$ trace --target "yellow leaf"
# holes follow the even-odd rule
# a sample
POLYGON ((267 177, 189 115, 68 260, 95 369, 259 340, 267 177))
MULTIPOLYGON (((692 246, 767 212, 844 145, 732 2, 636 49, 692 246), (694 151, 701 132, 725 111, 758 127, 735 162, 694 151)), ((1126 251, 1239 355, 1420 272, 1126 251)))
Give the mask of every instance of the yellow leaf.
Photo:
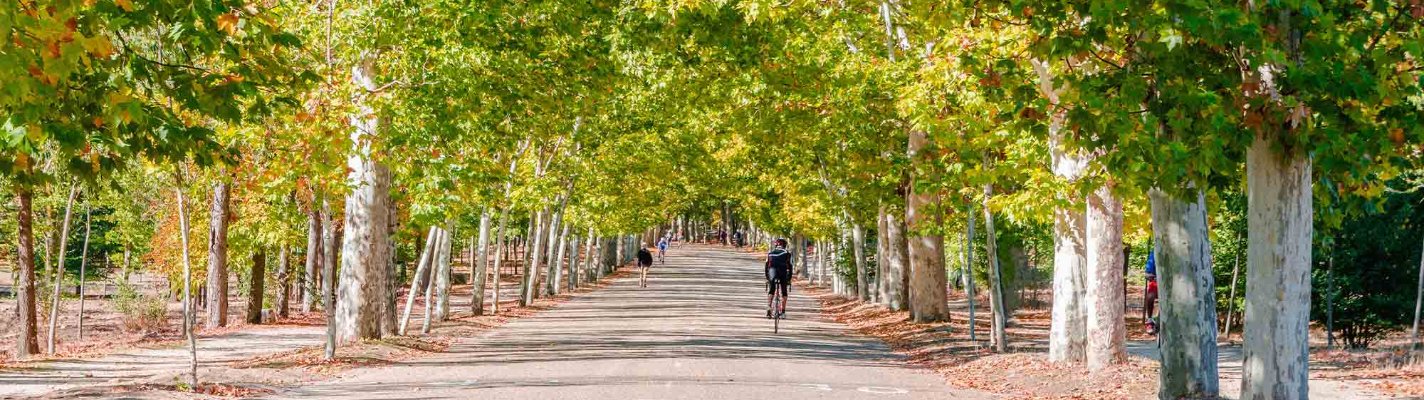
POLYGON ((82 44, 86 51, 90 53, 93 57, 102 59, 107 58, 113 53, 113 47, 111 42, 108 38, 99 36, 83 39, 82 44))
POLYGON ((230 35, 236 35, 237 27, 239 21, 239 17, 231 13, 221 15, 217 19, 217 25, 219 29, 224 31, 230 35))
POLYGON ((119 7, 125 11, 130 12, 134 11, 134 7, 131 0, 114 0, 115 4, 119 7))

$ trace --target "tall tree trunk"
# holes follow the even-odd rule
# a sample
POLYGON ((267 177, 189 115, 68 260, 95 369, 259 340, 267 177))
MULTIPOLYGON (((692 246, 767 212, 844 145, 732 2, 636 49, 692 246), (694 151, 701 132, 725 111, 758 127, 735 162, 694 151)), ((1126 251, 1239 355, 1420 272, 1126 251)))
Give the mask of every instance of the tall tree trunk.
POLYGON ((449 300, 452 287, 451 274, 452 276, 451 252, 454 240, 453 221, 448 221, 442 229, 441 240, 438 247, 434 279, 435 301, 433 311, 433 317, 435 321, 447 321, 449 314, 449 300))
POLYGON ((449 232, 443 229, 437 228, 436 245, 432 250, 433 258, 429 267, 429 274, 425 279, 425 286, 423 294, 424 298, 424 303, 421 334, 428 334, 431 326, 433 304, 432 303, 432 295, 436 289, 440 267, 441 249, 444 243, 449 237, 449 232))
MULTIPOLYGON (((1419 333, 1419 329, 1421 314, 1421 309, 1424 309, 1424 247, 1421 247, 1421 260, 1419 266, 1419 277, 1417 285, 1416 302, 1412 323, 1410 337, 1413 339, 1415 348, 1421 347, 1421 339, 1419 333)), ((1233 277, 1233 286, 1235 281, 1233 277)))
POLYGON ((876 298, 878 303, 889 306, 890 300, 889 292, 891 284, 889 283, 888 276, 889 252, 888 248, 886 206, 882 204, 878 207, 876 223, 877 223, 876 235, 877 241, 877 251, 876 298))
POLYGON ((1161 288, 1161 366, 1159 374, 1159 398, 1165 400, 1185 398, 1217 398, 1219 391, 1217 358, 1215 285, 1213 273, 1204 195, 1198 192, 1191 203, 1158 190, 1152 190, 1149 194, 1151 200, 1152 222, 1155 239, 1154 259, 1161 288))
MULTIPOLYGON (((840 241, 836 241, 836 262, 832 262, 832 268, 839 268, 841 258, 853 258, 854 252, 851 241, 852 232, 843 225, 840 231, 840 241)), ((839 269, 832 275, 836 281, 836 295, 850 296, 850 282, 846 282, 851 276, 843 276, 839 269)), ((846 260, 846 265, 850 268, 856 268, 856 262, 853 260, 846 260)))
POLYGON ((1086 361, 1087 329, 1087 301, 1086 269, 1087 259, 1086 214, 1083 207, 1059 206, 1054 209, 1054 233, 1053 301, 1049 343, 1049 357, 1051 361, 1065 363, 1081 363, 1086 361))
POLYGON ((568 291, 573 292, 578 286, 578 278, 580 271, 580 262, 582 259, 580 256, 581 236, 575 234, 570 236, 568 254, 566 283, 568 291))
POLYGON ((818 241, 816 251, 818 256, 817 265, 816 284, 823 287, 826 286, 826 282, 827 260, 832 248, 828 239, 823 239, 818 241))
POLYGON ((1090 369, 1098 370, 1110 365, 1123 363, 1126 359, 1126 331, 1123 301, 1123 279, 1121 266, 1123 261, 1122 240, 1123 207, 1108 184, 1098 188, 1089 198, 1087 217, 1087 258, 1086 271, 1088 292, 1086 298, 1089 311, 1087 318, 1087 364, 1090 369))
POLYGON ((533 241, 531 246, 526 252, 527 260, 524 278, 521 288, 520 306, 529 306, 535 298, 537 278, 538 278, 541 258, 545 225, 546 211, 541 210, 536 213, 534 226, 531 230, 530 235, 533 241))
MULTIPOLYGON (((943 237, 929 232, 932 227, 938 224, 937 218, 939 214, 934 211, 938 195, 931 193, 922 193, 914 188, 914 182, 918 180, 920 173, 911 173, 911 191, 908 197, 906 212, 907 228, 911 235, 908 241, 908 251, 910 263, 910 308, 912 319, 917 322, 935 322, 948 320, 950 316, 947 301, 947 278, 944 266, 943 237)), ((914 166, 920 166, 926 162, 921 154, 922 149, 929 144, 926 132, 916 130, 910 132, 908 150, 909 156, 914 166)))
POLYGON ((556 271, 558 267, 557 255, 560 242, 559 232, 562 224, 563 208, 561 205, 549 223, 544 244, 545 248, 542 254, 545 258, 544 285, 543 292, 549 295, 553 295, 556 291, 557 282, 556 277, 556 271))
MULTIPOLYGON (((341 295, 335 309, 336 340, 343 343, 365 338, 376 339, 381 337, 381 319, 386 306, 389 274, 388 263, 389 242, 390 171, 372 157, 371 139, 377 136, 380 120, 372 107, 360 98, 357 103, 358 114, 351 118, 353 150, 347 160, 347 180, 352 189, 346 198, 344 215, 340 278, 341 295)), ((377 90, 374 78, 374 56, 363 54, 359 62, 352 69, 352 82, 369 91, 377 90)), ((334 254, 335 248, 327 250, 327 254, 334 254)), ((334 265, 328 265, 326 270, 334 270, 334 265)), ((335 262, 335 257, 328 257, 328 261, 335 262)))
POLYGON ((39 353, 39 347, 37 339, 37 312, 35 274, 35 251, 33 229, 33 192, 26 186, 16 184, 16 200, 18 204, 16 213, 18 242, 17 249, 18 268, 20 272, 18 279, 17 306, 19 313, 16 359, 25 359, 39 353))
POLYGON ((864 229, 859 222, 852 222, 853 252, 855 259, 854 265, 856 269, 856 294, 858 299, 862 301, 870 301, 870 295, 867 266, 865 264, 864 244, 865 238, 864 229))
MULTIPOLYGON (((1054 207, 1054 232, 1053 297, 1049 341, 1049 361, 1063 363, 1081 363, 1087 360, 1088 312, 1086 299, 1087 293, 1087 235, 1085 208, 1079 199, 1071 195, 1060 199, 1060 205, 1054 207)), ((1059 94, 1066 87, 1056 87, 1048 63, 1032 59, 1032 65, 1037 75, 1039 88, 1042 94, 1053 106, 1048 128, 1050 163, 1055 176, 1069 182, 1078 180, 1087 168, 1086 158, 1074 153, 1064 142, 1063 130, 1068 109, 1060 104, 1059 94)))
POLYGON ((226 326, 228 309, 228 239, 231 186, 224 182, 219 182, 214 185, 211 201, 209 228, 207 286, 207 311, 206 327, 211 328, 226 326))
POLYGON ((596 245, 598 241, 594 230, 590 227, 587 231, 586 235, 580 239, 583 247, 583 253, 580 254, 579 269, 579 275, 576 281, 576 286, 581 287, 594 281, 593 275, 594 257, 597 251, 596 245))
POLYGON ((886 302, 890 309, 896 311, 905 311, 909 309, 908 292, 908 276, 907 272, 909 262, 907 253, 904 221, 896 209, 886 214, 886 236, 887 265, 885 269, 887 288, 886 292, 887 298, 886 302))
POLYGON ((566 262, 566 257, 569 244, 569 226, 566 224, 562 224, 561 231, 559 235, 559 244, 555 260, 551 261, 553 268, 553 273, 550 278, 550 282, 551 295, 556 295, 560 293, 560 284, 564 281, 563 272, 566 262))
POLYGON ((318 299, 321 279, 319 275, 321 267, 321 260, 323 254, 321 236, 323 231, 320 214, 319 206, 314 195, 308 214, 308 233, 305 260, 305 272, 301 283, 302 313, 310 313, 318 299))
POLYGON ((252 267, 249 287, 250 291, 248 295, 249 299, 248 306, 246 312, 246 322, 250 324, 262 324, 262 315, 264 292, 264 287, 266 272, 266 254, 264 248, 259 247, 252 253, 252 267))
POLYGON ((1241 399, 1303 399, 1308 397, 1308 335, 1313 214, 1310 158, 1303 150, 1296 148, 1279 149, 1282 145, 1279 133, 1259 133, 1247 152, 1248 196, 1248 247, 1244 326, 1244 363, 1241 399))
MULTIPOLYGON (((325 351, 324 357, 328 361, 334 360, 336 347, 339 342, 337 312, 339 307, 336 303, 337 277, 337 227, 328 203, 323 199, 322 204, 323 231, 322 236, 322 264, 323 268, 322 277, 322 302, 327 324, 325 351)), ((352 307, 370 307, 372 303, 379 304, 374 298, 353 299, 352 307)), ((360 315, 364 318, 350 320, 368 323, 374 320, 378 324, 379 316, 368 312, 360 315)), ((366 278, 370 285, 382 285, 378 280, 366 278)), ((354 288, 358 291, 369 290, 369 288, 354 288)), ((347 195, 349 203, 351 195, 347 195)), ((368 264, 365 266, 375 268, 368 264)), ((343 293, 343 299, 347 298, 343 293)))
POLYGON ((597 278, 601 279, 604 276, 610 271, 614 270, 618 267, 620 258, 623 252, 623 242, 615 237, 603 238, 601 245, 601 261, 597 278))
POLYGON ((798 234, 796 245, 800 254, 798 261, 801 267, 797 268, 797 272, 801 279, 805 280, 809 279, 810 275, 808 270, 810 265, 809 261, 808 244, 809 239, 803 234, 798 234))
POLYGON ((964 244, 965 262, 962 271, 964 290, 968 306, 968 324, 971 343, 977 350, 978 346, 977 335, 977 318, 975 306, 976 290, 973 267, 974 263, 974 245, 976 218, 974 214, 974 208, 971 202, 967 210, 967 226, 964 244))
POLYGON ((182 190, 180 177, 180 185, 174 189, 177 198, 180 227, 180 239, 183 270, 182 294, 183 314, 183 329, 189 345, 189 387, 198 388, 198 380, 197 375, 198 363, 196 351, 196 338, 193 331, 196 320, 192 299, 192 274, 191 257, 189 253, 189 227, 188 216, 186 212, 186 200, 182 190))
MULTIPOLYGON (((1240 266, 1240 251, 1237 251, 1234 260, 1228 299, 1227 312, 1225 324, 1223 330, 1223 336, 1229 338, 1233 322, 1233 316, 1236 312, 1235 307, 1237 289, 1240 266)), ((1145 320, 1148 316, 1144 315, 1145 320)))
POLYGON ((61 294, 61 287, 64 274, 67 243, 71 221, 73 204, 79 192, 77 185, 72 184, 67 202, 62 226, 59 230, 60 235, 57 255, 51 258, 54 269, 52 273, 54 284, 51 302, 49 326, 47 338, 47 353, 55 354, 56 336, 61 294))
POLYGON ((86 199, 85 231, 81 254, 81 260, 79 278, 79 298, 77 328, 77 337, 83 340, 84 332, 85 299, 86 293, 85 289, 87 270, 88 250, 89 248, 92 224, 92 209, 87 205, 88 201, 86 199))
MULTIPOLYGON (((508 208, 501 211, 499 226, 497 230, 496 246, 494 258, 491 264, 493 272, 492 314, 498 314, 500 310, 502 270, 503 257, 505 256, 506 250, 507 228, 509 216, 508 208)), ((510 257, 512 260, 513 256, 511 253, 510 257)))
POLYGON ((607 265, 610 271, 614 270, 622 264, 626 259, 626 255, 628 251, 626 248, 627 241, 622 237, 617 237, 612 240, 616 240, 616 259, 607 265))
POLYGON ((489 263, 486 257, 490 237, 491 219, 490 211, 488 207, 481 214, 478 238, 472 249, 473 257, 471 261, 472 273, 471 281, 472 285, 472 314, 476 316, 483 315, 489 263))
POLYGON ((984 189, 984 202, 983 206, 986 240, 986 251, 988 266, 990 303, 992 318, 991 345, 996 352, 1003 353, 1008 351, 1006 331, 1008 315, 1004 299, 1000 260, 998 252, 993 215, 989 203, 992 193, 992 185, 985 184, 984 189))
POLYGON ((384 247, 385 251, 384 269, 386 278, 384 288, 381 292, 384 296, 381 300, 380 314, 378 323, 381 337, 395 336, 397 334, 399 309, 397 303, 399 284, 397 277, 398 272, 397 257, 398 253, 397 236, 401 226, 399 204, 396 199, 388 197, 386 220, 385 243, 384 247))
POLYGON ((291 285, 290 278, 290 249, 288 243, 283 243, 279 250, 277 280, 277 289, 275 301, 276 315, 281 318, 285 318, 289 316, 289 301, 291 285))
POLYGON ((427 235, 426 243, 422 250, 415 273, 412 276, 405 303, 405 307, 401 317, 397 331, 398 335, 405 335, 413 306, 422 283, 422 279, 432 262, 439 237, 440 228, 432 226, 427 235))

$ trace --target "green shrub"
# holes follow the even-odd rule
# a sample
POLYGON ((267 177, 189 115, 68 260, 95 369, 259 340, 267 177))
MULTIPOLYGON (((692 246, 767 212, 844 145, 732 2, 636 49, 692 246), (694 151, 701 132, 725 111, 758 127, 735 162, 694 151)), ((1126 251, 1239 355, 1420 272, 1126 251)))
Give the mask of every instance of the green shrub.
POLYGON ((163 328, 166 324, 166 305, 163 297, 141 293, 133 285, 122 279, 116 279, 114 283, 118 289, 114 298, 115 308, 120 315, 123 329, 130 332, 155 332, 163 328))

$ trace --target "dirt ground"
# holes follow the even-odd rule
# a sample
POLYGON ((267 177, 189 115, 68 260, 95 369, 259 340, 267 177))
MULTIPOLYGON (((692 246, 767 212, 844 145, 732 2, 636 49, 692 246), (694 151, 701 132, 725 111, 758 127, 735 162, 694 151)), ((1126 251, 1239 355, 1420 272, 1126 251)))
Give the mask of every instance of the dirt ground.
MULTIPOLYGON (((983 390, 1023 399, 1131 399, 1156 398, 1158 365, 1154 359, 1131 354, 1127 364, 1092 373, 1083 367, 1061 366, 1047 361, 1046 352, 1050 312, 1042 309, 1023 309, 1016 311, 1008 331, 1010 352, 998 355, 988 350, 989 313, 984 298, 976 302, 976 341, 970 341, 967 303, 962 295, 952 297, 952 318, 950 323, 920 324, 909 322, 907 312, 892 312, 883 308, 838 296, 825 289, 801 285, 801 289, 813 294, 822 304, 826 317, 849 325, 860 333, 882 339, 913 362, 938 372, 955 386, 983 390)), ((1311 355, 1312 394, 1320 398, 1344 398, 1355 399, 1388 398, 1424 395, 1424 368, 1419 364, 1398 365, 1401 358, 1407 358, 1398 348, 1366 351, 1324 350, 1323 334, 1318 347, 1311 355)), ((1143 329, 1140 305, 1129 304, 1129 353, 1137 354, 1134 348, 1149 347, 1152 339, 1143 329)), ((1240 357, 1238 346, 1234 353, 1223 358, 1223 371, 1234 370, 1236 375, 1223 372, 1222 395, 1234 396, 1239 384, 1240 357)), ((1230 351, 1231 342, 1223 341, 1223 352, 1230 351)))
MULTIPOLYGON (((87 358, 103 355, 115 350, 181 339, 182 303, 178 301, 168 302, 166 324, 159 330, 148 332, 125 331, 122 327, 121 316, 114 308, 114 302, 110 299, 86 298, 84 305, 84 337, 80 339, 78 329, 78 311, 79 303, 77 298, 65 298, 61 301, 56 334, 56 353, 41 358, 87 358)), ((15 298, 0 300, 0 326, 6 327, 0 334, 0 366, 12 363, 18 335, 18 323, 15 298)), ((229 301, 228 327, 216 329, 207 329, 198 324, 197 334, 201 336, 214 336, 240 329, 246 324, 244 320, 246 301, 234 295, 229 301)), ((38 316, 38 339, 41 352, 46 351, 46 339, 48 334, 49 314, 38 316)), ((295 322, 278 322, 301 324, 304 318, 296 316, 295 322)))
MULTIPOLYGON (((333 361, 324 360, 319 328, 325 323, 320 313, 303 314, 279 321, 277 325, 250 326, 240 323, 218 330, 204 330, 202 343, 222 350, 204 354, 203 359, 219 360, 205 363, 200 374, 201 385, 194 391, 186 387, 182 368, 160 365, 141 379, 118 379, 91 385, 61 386, 39 398, 119 397, 153 399, 188 398, 222 398, 260 396, 272 390, 330 378, 355 368, 393 363, 445 350, 455 338, 465 337, 550 308, 573 296, 599 288, 611 279, 628 273, 621 270, 604 280, 558 296, 539 298, 530 307, 518 307, 516 296, 517 277, 506 277, 502 286, 504 290, 499 314, 474 316, 470 312, 471 285, 456 285, 451 295, 451 320, 443 322, 433 322, 429 334, 420 334, 425 303, 419 297, 411 311, 409 335, 342 345, 333 361), (307 340, 311 345, 286 346, 258 341, 262 349, 242 349, 254 330, 277 329, 303 329, 300 334, 311 335, 315 331, 317 340, 307 340)), ((0 366, 0 371, 21 377, 52 373, 53 363, 76 358, 87 358, 91 364, 100 365, 110 359, 157 358, 157 352, 180 348, 183 344, 178 330, 170 327, 163 332, 149 335, 109 332, 91 335, 61 347, 65 352, 54 357, 0 366), (150 349, 131 354, 122 352, 136 348, 150 349)), ((404 308, 403 293, 396 303, 404 308)), ((181 319, 174 313, 172 320, 175 324, 181 319)), ((299 331, 283 334, 289 337, 299 331)), ((9 334, 12 346, 14 334, 9 334)))

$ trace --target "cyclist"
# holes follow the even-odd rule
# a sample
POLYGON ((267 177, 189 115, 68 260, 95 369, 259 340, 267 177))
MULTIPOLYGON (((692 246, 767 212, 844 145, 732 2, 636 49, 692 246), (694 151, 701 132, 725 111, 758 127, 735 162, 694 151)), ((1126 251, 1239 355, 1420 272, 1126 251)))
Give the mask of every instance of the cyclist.
POLYGON ((773 310, 773 295, 780 289, 781 296, 778 313, 784 316, 790 281, 793 271, 793 255, 786 250, 787 243, 785 239, 778 238, 774 240, 774 247, 767 255, 767 260, 765 266, 766 278, 769 285, 767 318, 771 318, 773 310))
POLYGON ((640 285, 642 287, 647 287, 647 276, 649 269, 653 262, 653 259, 646 243, 642 243, 637 253, 637 259, 641 270, 640 285))
POLYGON ((669 242, 668 237, 664 236, 659 241, 657 245, 659 252, 659 261, 665 264, 665 254, 669 246, 669 242))

